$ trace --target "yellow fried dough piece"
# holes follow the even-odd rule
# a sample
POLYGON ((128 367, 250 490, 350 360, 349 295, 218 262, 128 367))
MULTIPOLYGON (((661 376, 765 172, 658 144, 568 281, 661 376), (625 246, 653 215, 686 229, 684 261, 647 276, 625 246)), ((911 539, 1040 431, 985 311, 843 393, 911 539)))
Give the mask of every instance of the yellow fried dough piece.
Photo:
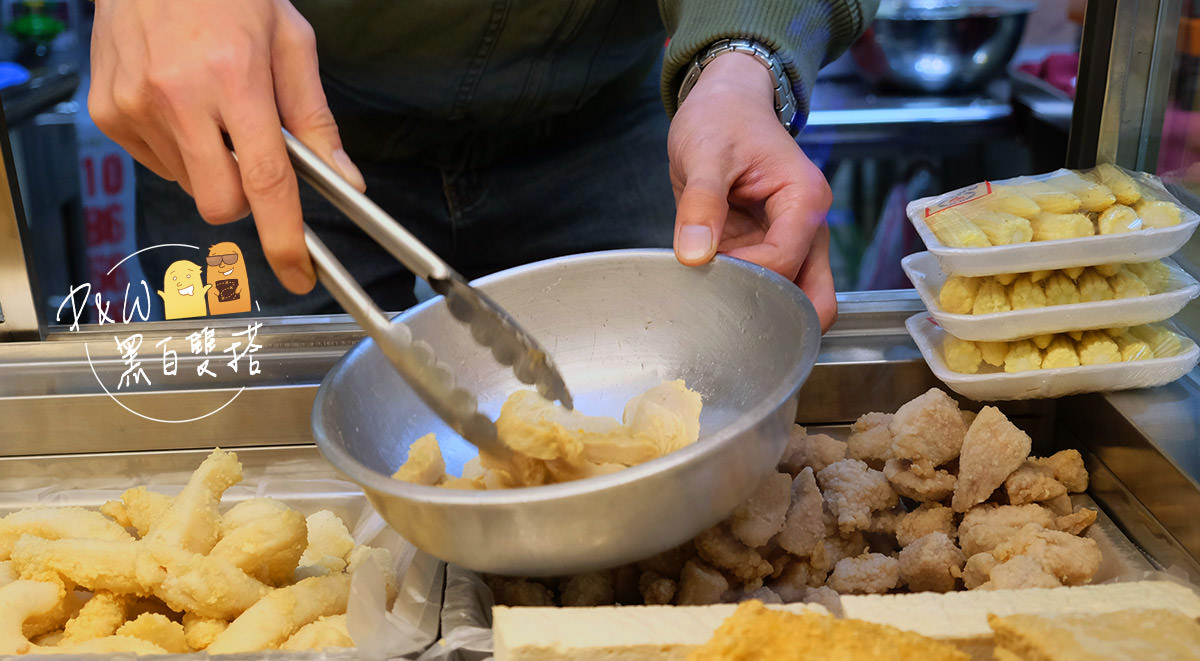
POLYGON ((1108 163, 1100 163, 1092 172, 1093 178, 1107 187, 1113 194, 1118 204, 1125 205, 1132 205, 1142 198, 1140 186, 1127 174, 1116 166, 1108 163))
POLYGON ((222 619, 204 617, 190 613, 185 613, 182 618, 182 624, 185 636, 185 640, 189 647, 196 650, 202 650, 208 647, 215 638, 228 627, 229 622, 222 619))
POLYGON ((133 527, 139 536, 145 536, 153 524, 169 507, 172 501, 171 496, 151 491, 142 485, 125 491, 119 501, 108 501, 99 508, 101 512, 111 517, 121 525, 128 528, 133 527))
POLYGON ((1001 211, 984 210, 971 214, 970 220, 984 232, 992 246, 1025 243, 1031 241, 1033 237, 1033 231, 1028 219, 1014 214, 1001 211))
POLYGON ((183 550, 199 553, 207 553, 217 542, 220 530, 219 501, 225 490, 242 479, 241 465, 234 453, 215 449, 191 475, 186 485, 151 527, 144 539, 155 544, 167 544, 183 550))
POLYGON ((1131 334, 1126 332, 1115 337, 1114 338, 1118 346, 1121 356, 1122 361, 1127 361, 1144 360, 1154 358, 1154 352, 1146 342, 1135 337, 1131 334))
POLYGON ((307 544, 301 557, 295 580, 311 576, 343 571, 345 569, 348 555, 355 547, 354 540, 344 523, 337 515, 327 510, 321 510, 307 516, 307 544))
POLYGON ((46 539, 58 539, 66 537, 82 537, 118 541, 133 539, 123 526, 100 513, 79 507, 66 506, 62 507, 36 507, 16 511, 0 519, 0 561, 8 559, 17 540, 24 534, 46 539))
POLYGON ((1142 325, 1129 328, 1129 333, 1147 344, 1153 352, 1154 357, 1165 357, 1179 354, 1183 349, 1183 340, 1179 335, 1163 327, 1155 325, 1142 325))
POLYGON ((255 498, 238 503, 221 517, 221 538, 209 553, 209 557, 226 561, 263 583, 275 586, 281 585, 288 580, 296 569, 307 544, 307 529, 305 517, 278 500, 271 498, 255 498))
POLYGON ((1045 349, 1043 353, 1042 369, 1046 369, 1076 367, 1080 365, 1079 357, 1074 343, 1068 336, 1057 335, 1045 349))
POLYGON ((1065 171, 1048 178, 1045 183, 1053 188, 1071 193, 1080 199, 1082 211, 1095 212, 1103 211, 1116 202, 1116 197, 1108 187, 1103 184, 1083 178, 1079 174, 1069 171, 1065 171))
POLYGON ((98 539, 72 538, 49 540, 27 535, 19 539, 13 549, 12 558, 14 568, 23 578, 41 578, 50 575, 60 576, 91 591, 104 590, 118 593, 143 594, 148 593, 137 577, 136 567, 139 545, 134 540, 120 541, 98 539))
POLYGON ((1131 263, 1125 267, 1144 282, 1150 295, 1161 293, 1168 289, 1171 276, 1171 272, 1168 266, 1162 261, 1155 261, 1143 263, 1131 263))
POLYGON ((987 314, 1011 311, 1011 307, 1006 289, 993 278, 981 278, 980 286, 976 294, 971 314, 987 314))
POLYGON ((1030 338, 1036 347, 1043 350, 1047 348, 1057 336, 1054 334, 1042 334, 1030 338))
POLYGON ((1000 341, 993 342, 985 341, 981 341, 976 343, 981 353, 983 360, 990 365, 997 367, 1003 367, 1006 354, 1008 353, 1008 342, 1000 341))
POLYGON ((947 247, 956 248, 987 247, 991 245, 984 231, 976 225, 957 209, 947 209, 926 217, 925 222, 940 242, 947 247))
POLYGON ((414 441, 409 447, 407 458, 392 476, 394 479, 433 487, 445 478, 445 463, 434 433, 428 433, 414 441))
POLYGON ((974 342, 960 339, 951 335, 947 334, 943 342, 943 355, 948 368, 955 372, 973 374, 978 372, 983 360, 980 350, 974 342))
POLYGON ((939 304, 945 312, 956 314, 971 314, 975 298, 982 280, 974 277, 952 276, 945 281, 939 292, 939 304))
POLYGON ((1096 221, 1098 234, 1115 234, 1139 230, 1143 225, 1143 221, 1133 208, 1120 204, 1116 204, 1101 212, 1096 221))
POLYGON ((1062 305, 1079 303, 1081 299, 1078 289, 1074 281, 1062 273, 1055 273, 1045 280, 1044 288, 1047 305, 1062 305))
POLYGON ((686 661, 755 661, 761 659, 801 659, 812 653, 817 658, 839 661, 854 659, 880 659, 938 661, 966 661, 969 657, 952 645, 886 625, 857 620, 843 619, 816 613, 799 614, 768 609, 757 599, 742 603, 717 629, 710 640, 689 653, 686 661))
POLYGON ((1009 348, 1004 360, 1004 370, 1009 373, 1040 369, 1042 365, 1041 353, 1030 340, 1019 340, 1009 343, 1009 348))
POLYGON ((1011 309, 1018 310, 1043 307, 1047 306, 1047 298, 1044 289, 1040 283, 1035 283, 1028 274, 1023 274, 1015 280, 1011 286, 1009 296, 1011 309))
POLYGON ((344 573, 307 578, 293 585, 272 591, 230 623, 229 627, 219 634, 205 650, 211 654, 237 653, 277 647, 301 627, 321 617, 345 613, 349 593, 350 577, 344 573))
POLYGON ((1116 342, 1105 333, 1097 331, 1088 331, 1083 333, 1082 337, 1078 342, 1077 349, 1081 365, 1091 365, 1115 363, 1121 361, 1121 355, 1116 342))
POLYGON ((157 613, 143 613, 135 619, 125 623, 118 628, 116 635, 137 638, 154 644, 170 653, 187 653, 192 651, 191 647, 187 644, 182 624, 172 621, 164 615, 157 613))
POLYGON ((24 622, 32 616, 47 612, 56 606, 61 598, 59 585, 42 581, 17 580, 0 588, 0 654, 26 654, 34 648, 23 632, 24 622))
POLYGON ((152 588, 153 593, 173 610, 190 612, 207 617, 230 620, 239 615, 272 589, 240 569, 221 559, 187 552, 166 544, 144 544, 136 556, 137 575, 145 588, 152 588))
POLYGON ((1165 228, 1179 225, 1182 221, 1182 213, 1179 207, 1172 202, 1164 201, 1143 200, 1133 207, 1142 221, 1144 227, 1148 229, 1165 228))
POLYGON ((1114 293, 1107 279, 1094 269, 1088 267, 1076 282, 1080 302, 1093 302, 1114 299, 1114 293))
POLYGON ((1034 241, 1044 241, 1070 239, 1091 236, 1095 234, 1095 227, 1091 220, 1085 215, 1080 213, 1066 214, 1054 214, 1042 212, 1030 220, 1034 241))
POLYGON ((330 648, 353 648, 355 644, 348 631, 346 621, 346 615, 324 616, 302 627, 280 645, 280 649, 293 651, 314 650, 320 650, 330 648))
POLYGON ((1113 290, 1114 298, 1131 298, 1147 296, 1150 294, 1149 287, 1131 270, 1127 268, 1123 268, 1116 275, 1109 279, 1109 283, 1113 290))
POLYGON ((78 614, 66 623, 61 643, 75 643, 111 635, 125 622, 129 597, 106 591, 98 591, 82 605, 78 614))

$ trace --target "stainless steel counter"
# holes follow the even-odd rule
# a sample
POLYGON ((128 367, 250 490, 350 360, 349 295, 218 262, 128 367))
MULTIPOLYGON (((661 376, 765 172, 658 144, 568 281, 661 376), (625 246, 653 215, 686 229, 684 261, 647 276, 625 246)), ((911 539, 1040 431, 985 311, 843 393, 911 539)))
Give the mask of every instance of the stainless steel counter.
MULTIPOLYGON (((266 467, 285 457, 315 459, 308 419, 315 391, 325 371, 363 335, 344 316, 317 319, 265 319, 257 337, 262 373, 223 379, 221 388, 210 388, 194 373, 200 358, 191 356, 184 336, 196 329, 184 321, 136 325, 144 346, 151 347, 169 336, 179 355, 178 381, 160 379, 112 398, 100 387, 125 369, 113 336, 128 334, 130 326, 85 327, 74 333, 59 328, 45 342, 0 343, 0 484, 15 485, 19 476, 39 475, 50 484, 60 472, 123 470, 132 465, 176 470, 193 462, 196 450, 216 446, 251 449, 266 467), (182 419, 216 409, 231 398, 233 402, 198 420, 178 425, 147 418, 182 419)), ((1073 446, 1084 452, 1094 476, 1092 495, 1132 539, 1164 566, 1177 567, 1200 581, 1200 529, 1193 514, 1200 506, 1200 369, 1179 382, 1162 388, 1059 399, 1001 403, 1001 408, 1033 437, 1038 454, 1073 446)), ((819 361, 802 391, 796 420, 811 425, 845 425, 867 411, 886 411, 938 384, 903 327, 903 320, 923 307, 913 290, 842 294, 839 323, 824 338, 819 361)), ((219 335, 244 326, 248 320, 207 320, 219 335)))

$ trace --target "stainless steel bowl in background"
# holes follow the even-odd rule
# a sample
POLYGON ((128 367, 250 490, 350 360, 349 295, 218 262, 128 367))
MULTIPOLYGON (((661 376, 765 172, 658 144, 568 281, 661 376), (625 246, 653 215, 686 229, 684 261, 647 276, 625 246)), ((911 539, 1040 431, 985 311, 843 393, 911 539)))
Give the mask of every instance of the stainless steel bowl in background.
POLYGON ((1001 0, 982 1, 908 0, 883 0, 874 21, 864 35, 851 46, 851 54, 866 79, 882 87, 927 93, 962 92, 977 89, 1004 72, 1020 45, 1028 15, 1035 7, 1031 4, 1001 0))
MULTIPOLYGON (((369 338, 352 348, 329 373, 318 390, 312 417, 315 438, 326 459, 361 487, 385 520, 419 549, 476 571, 513 575, 552 576, 611 567, 677 546, 730 514, 779 460, 795 415, 798 391, 816 361, 820 338, 819 318, 802 291, 786 279, 753 264, 721 256, 704 267, 683 267, 669 250, 629 250, 578 255, 523 266, 478 280, 474 283, 503 306, 553 354, 581 412, 619 418, 626 400, 663 380, 681 378, 704 398, 699 442, 653 461, 604 476, 549 486, 481 492, 433 488, 395 481, 388 476, 405 460, 409 444, 427 432, 436 432, 450 472, 456 474, 477 451, 451 431, 414 395, 369 338)), ((440 297, 415 307, 400 316, 480 398, 480 408, 494 418, 507 395, 522 386, 509 371, 495 363, 449 315, 440 297)))

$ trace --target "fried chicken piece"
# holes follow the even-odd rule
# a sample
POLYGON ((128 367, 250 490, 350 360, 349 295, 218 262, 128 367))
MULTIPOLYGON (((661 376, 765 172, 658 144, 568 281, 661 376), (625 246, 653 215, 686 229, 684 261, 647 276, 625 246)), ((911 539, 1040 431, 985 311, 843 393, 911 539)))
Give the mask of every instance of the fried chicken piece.
POLYGON ((969 556, 962 570, 962 577, 965 589, 975 589, 987 583, 990 579, 990 574, 992 570, 998 563, 991 553, 985 552, 969 556))
POLYGON ((126 621, 129 597, 107 591, 98 591, 82 605, 78 613, 65 624, 62 643, 74 643, 111 635, 126 621))
POLYGON ((120 501, 108 501, 99 508, 101 512, 111 517, 124 527, 135 529, 139 537, 145 536, 153 525, 170 506, 172 499, 169 495, 151 491, 143 485, 126 490, 122 495, 120 501))
POLYGON ((865 533, 873 533, 878 535, 895 536, 898 524, 908 513, 904 508, 902 504, 898 504, 897 506, 891 509, 882 511, 874 512, 871 517, 869 525, 864 530, 865 533))
POLYGON ((49 540, 77 537, 82 537, 113 541, 132 541, 132 536, 118 523, 98 512, 78 507, 34 507, 14 512, 0 519, 0 560, 8 560, 18 539, 24 534, 49 540))
POLYGON ((732 601, 740 602, 752 600, 756 600, 765 604, 780 604, 784 603, 783 599, 771 589, 765 586, 761 586, 755 590, 748 592, 732 601))
POLYGON ((343 571, 346 566, 346 557, 355 546, 354 540, 344 522, 335 514, 327 510, 320 510, 306 517, 306 546, 300 557, 294 580, 298 580, 313 575, 321 575, 343 571))
POLYGON ((220 531, 220 519, 219 506, 221 497, 228 488, 242 479, 242 467, 235 454, 218 449, 213 451, 191 475, 186 485, 148 530, 143 540, 153 544, 164 544, 195 553, 208 553, 218 540, 220 531))
POLYGON ((836 616, 840 617, 843 612, 839 594, 830 587, 822 585, 823 586, 811 587, 806 590, 803 601, 806 603, 816 604, 821 606, 836 616))
POLYGON ((190 613, 184 613, 182 620, 186 642, 192 649, 201 650, 207 648, 216 637, 229 626, 227 620, 216 618, 209 618, 190 613))
POLYGON ((901 579, 911 591, 924 591, 947 592, 954 590, 966 559, 961 551, 944 532, 932 532, 913 541, 902 549, 898 556, 899 570, 901 579))
POLYGON ((342 573, 326 576, 310 577, 290 586, 276 589, 265 596, 231 622, 228 628, 216 637, 206 650, 210 654, 246 652, 277 647, 301 627, 322 617, 346 612, 351 577, 342 573))
POLYGON ((695 555, 695 549, 691 542, 689 542, 637 562, 636 565, 639 570, 656 573, 677 580, 680 576, 684 563, 695 555))
POLYGON ((218 558, 192 553, 164 544, 143 543, 138 553, 134 554, 137 578, 143 591, 150 590, 172 610, 227 620, 235 618, 270 592, 271 588, 229 563, 218 558))
POLYGON ((1073 535, 1079 535, 1088 527, 1097 520, 1098 513, 1095 509, 1082 508, 1070 514, 1059 516, 1056 522, 1058 530, 1073 535))
POLYGON ((124 541, 80 538, 45 539, 24 534, 12 548, 12 566, 22 578, 44 580, 48 577, 61 577, 92 591, 104 590, 119 593, 146 594, 146 589, 137 577, 136 562, 139 544, 130 538, 124 541))
POLYGON ((553 593, 547 586, 535 581, 523 578, 491 577, 488 582, 496 603, 508 606, 556 606, 553 593))
POLYGON ((922 503, 919 507, 903 516, 897 524, 896 533, 897 540, 901 547, 906 547, 914 541, 935 532, 943 534, 952 540, 956 538, 957 532, 954 522, 954 513, 952 509, 936 503, 922 503))
POLYGON ((161 614, 153 613, 145 613, 120 626, 116 632, 116 636, 126 636, 147 641, 165 650, 169 653, 187 653, 192 651, 191 647, 187 644, 183 626, 161 614))
POLYGON ((847 450, 847 443, 836 439, 826 434, 811 434, 805 433, 802 437, 794 436, 789 441, 788 452, 785 456, 785 462, 781 463, 780 468, 794 474, 806 466, 811 467, 815 473, 829 465, 846 458, 847 450), (792 439, 798 439, 793 444, 792 439))
POLYGON ((324 616, 302 627, 280 645, 280 649, 292 651, 320 650, 332 648, 352 648, 356 646, 348 631, 345 614, 324 616))
POLYGON ((753 494, 734 510, 729 521, 732 534, 749 547, 761 547, 783 529, 786 517, 791 503, 792 477, 787 473, 773 473, 762 480, 753 494))
POLYGON ((223 560, 240 569, 261 582, 274 586, 282 585, 292 576, 307 545, 308 532, 305 517, 282 502, 272 498, 254 498, 237 504, 223 515, 221 522, 221 537, 208 555, 213 558, 223 560))
POLYGON ((1061 517, 1073 513, 1073 504, 1069 495, 1064 493, 1063 495, 1043 501, 1040 504, 1049 509, 1054 514, 1061 517))
POLYGON ((883 473, 895 492, 901 496, 922 502, 938 502, 953 494, 957 478, 950 472, 940 469, 933 471, 924 477, 918 475, 914 465, 910 460, 889 459, 884 466, 883 473))
POLYGON ((697 552, 702 559, 713 566, 726 571, 753 589, 766 577, 772 574, 773 568, 758 551, 745 545, 734 536, 722 525, 718 525, 701 532, 694 540, 697 552))
POLYGON ((802 602, 809 586, 811 567, 808 562, 794 558, 784 569, 777 578, 767 585, 777 594, 778 594, 784 603, 802 602))
POLYGON ((897 587, 900 581, 900 567, 897 559, 879 553, 868 553, 855 557, 842 559, 836 565, 826 581, 826 585, 841 594, 883 594, 897 587))
POLYGON ((869 468, 864 462, 853 459, 845 459, 828 466, 816 474, 822 496, 837 520, 839 529, 844 533, 865 529, 869 525, 872 512, 891 508, 897 504, 898 499, 888 480, 882 472, 869 468))
POLYGON ((1066 486, 1054 478, 1054 473, 1049 467, 1026 461, 1005 480, 1004 488, 1009 500, 1010 504, 1017 505, 1050 500, 1067 494, 1066 486))
POLYGON ((808 556, 824 537, 825 529, 823 518, 824 499, 818 487, 812 468, 807 467, 798 473, 791 484, 791 502, 786 515, 783 528, 776 537, 780 547, 797 556, 808 556))
POLYGON ((1030 462, 1050 468, 1053 472, 1055 479, 1064 484, 1070 493, 1081 493, 1087 491, 1088 481, 1088 474, 1081 455, 1076 449, 1066 449, 1058 452, 1048 457, 1042 458, 1030 458, 1030 462))
POLYGON ((847 457, 866 462, 871 468, 881 469, 885 461, 890 458, 891 446, 895 440, 889 427, 894 417, 892 413, 870 412, 861 416, 851 425, 847 443, 847 457))
POLYGON ((426 486, 434 486, 446 478, 445 463, 435 433, 428 433, 413 441, 409 447, 405 461, 392 475, 393 479, 426 486))
POLYGON ((975 507, 965 513, 959 527, 958 531, 961 548, 968 558, 978 553, 991 551, 1030 523, 1047 528, 1055 527, 1056 519, 1049 510, 1037 504, 1015 505, 993 505, 984 504, 975 507))
POLYGON ((1031 446, 1031 438, 1014 425, 995 407, 985 406, 980 411, 965 435, 959 460, 959 471, 952 499, 952 508, 957 512, 963 512, 988 498, 994 490, 1004 484, 1006 478, 1022 465, 1029 453, 1031 446))
MULTIPOLYGON (((1019 530, 1016 534, 997 546, 991 553, 997 560, 1004 563, 1018 556, 1028 556, 1037 561, 1046 572, 1065 585, 1081 585, 1089 582, 1098 570, 1101 562, 1101 553, 1095 540, 1056 530, 1051 530, 1035 524, 1028 524, 1019 530)), ((995 569, 991 579, 996 580, 995 569)))
POLYGON ((638 590, 642 597, 643 603, 647 605, 668 605, 672 603, 678 589, 676 581, 652 571, 644 571, 638 579, 638 590))
POLYGON ((705 605, 720 602, 724 593, 730 588, 729 583, 723 574, 697 559, 693 559, 686 562, 682 570, 676 604, 681 605, 705 605))
POLYGON ((561 591, 561 603, 564 607, 613 605, 615 601, 615 594, 614 577, 612 572, 591 572, 573 575, 566 582, 561 591))
POLYGON ((1044 566, 1031 556, 1023 555, 1017 555, 1008 560, 996 564, 989 573, 989 580, 978 586, 978 589, 990 590, 1003 589, 1055 588, 1063 585, 1055 576, 1047 571, 1044 566))
POLYGON ((17 580, 0 588, 0 654, 25 654, 32 650, 33 646, 23 631, 24 625, 29 618, 50 611, 62 600, 61 585, 51 582, 17 580))
POLYGON ((940 389, 932 388, 925 393, 902 405, 895 413, 889 427, 894 439, 891 448, 891 456, 898 459, 908 459, 917 462, 927 462, 933 468, 958 457, 967 430, 955 401, 940 389))
POLYGON ((804 461, 806 457, 805 445, 807 438, 807 429, 802 425, 793 423, 789 430, 789 439, 777 467, 781 471, 787 472, 794 477, 805 466, 804 461))
POLYGON ((866 552, 868 546, 861 532, 856 532, 848 536, 834 536, 825 538, 815 549, 810 559, 810 584, 819 585, 836 565, 844 559, 856 557, 866 552))

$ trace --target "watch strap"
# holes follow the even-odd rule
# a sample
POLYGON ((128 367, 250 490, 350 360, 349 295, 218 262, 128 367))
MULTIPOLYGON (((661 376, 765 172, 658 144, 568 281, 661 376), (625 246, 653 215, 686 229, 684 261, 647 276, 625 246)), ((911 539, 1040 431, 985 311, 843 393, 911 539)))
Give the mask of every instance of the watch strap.
POLYGON ((768 69, 774 80, 774 101, 777 117, 786 130, 794 136, 799 130, 798 109, 790 78, 785 68, 777 55, 764 45, 749 39, 735 39, 725 38, 717 41, 695 58, 685 74, 680 86, 677 98, 678 105, 681 105, 697 82, 704 68, 719 56, 727 53, 736 52, 752 56, 768 69))

